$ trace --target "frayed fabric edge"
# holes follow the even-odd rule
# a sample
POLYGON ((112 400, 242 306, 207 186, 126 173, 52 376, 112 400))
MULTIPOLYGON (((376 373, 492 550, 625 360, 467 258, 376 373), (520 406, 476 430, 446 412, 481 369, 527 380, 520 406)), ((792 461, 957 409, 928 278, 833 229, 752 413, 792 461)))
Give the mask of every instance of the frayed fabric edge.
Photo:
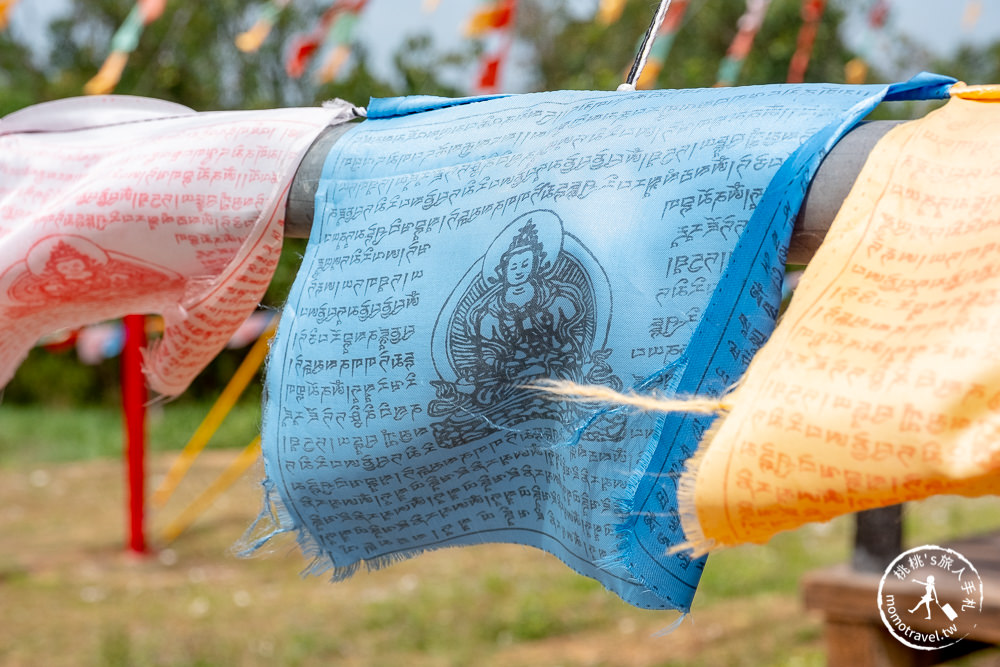
POLYGON ((363 567, 369 572, 379 570, 422 554, 429 549, 415 548, 387 554, 370 559, 359 560, 346 565, 337 565, 329 553, 319 545, 304 526, 298 525, 280 497, 273 480, 267 479, 262 482, 263 492, 263 506, 258 516, 233 546, 232 551, 239 558, 249 558, 270 554, 274 539, 285 534, 293 534, 304 558, 309 561, 300 574, 304 577, 329 575, 329 580, 334 583, 348 579, 363 567))
POLYGON ((687 540, 670 548, 667 553, 673 554, 687 552, 693 559, 706 555, 720 546, 715 539, 706 536, 698 516, 697 499, 698 480, 700 468, 717 433, 725 419, 726 413, 721 413, 712 426, 703 436, 695 452, 687 461, 677 485, 677 504, 682 530, 687 540))
POLYGON ((310 562, 301 572, 301 576, 319 576, 327 572, 331 573, 331 581, 340 581, 348 578, 356 572, 360 564, 358 562, 345 566, 338 566, 311 536, 303 526, 298 525, 280 497, 273 481, 266 479, 262 482, 263 492, 263 506, 258 516, 234 545, 233 551, 238 557, 248 558, 271 553, 270 547, 275 539, 284 534, 294 534, 301 553, 310 562))
POLYGON ((283 502, 278 495, 274 483, 269 479, 265 479, 261 484, 263 490, 262 507, 257 517, 232 547, 233 553, 242 558, 250 558, 265 553, 265 547, 277 536, 296 530, 295 523, 283 502))
MULTIPOLYGON (((564 381, 545 381, 536 383, 529 388, 551 393, 561 399, 598 402, 617 408, 625 406, 645 411, 666 413, 681 412, 700 414, 713 414, 719 417, 703 437, 694 454, 686 463, 685 471, 678 481, 677 500, 681 524, 686 540, 668 549, 667 554, 688 552, 693 559, 705 555, 716 547, 716 540, 705 537, 698 519, 695 499, 696 484, 700 465, 720 425, 732 407, 732 399, 735 386, 719 398, 687 397, 669 397, 655 394, 621 393, 602 386, 586 386, 564 381)), ((648 442, 635 469, 629 477, 624 494, 614 499, 614 507, 619 520, 616 526, 617 547, 613 553, 594 563, 599 567, 623 568, 637 577, 631 566, 631 541, 636 520, 635 496, 642 481, 647 474, 661 435, 663 420, 659 419, 654 433, 648 442)))

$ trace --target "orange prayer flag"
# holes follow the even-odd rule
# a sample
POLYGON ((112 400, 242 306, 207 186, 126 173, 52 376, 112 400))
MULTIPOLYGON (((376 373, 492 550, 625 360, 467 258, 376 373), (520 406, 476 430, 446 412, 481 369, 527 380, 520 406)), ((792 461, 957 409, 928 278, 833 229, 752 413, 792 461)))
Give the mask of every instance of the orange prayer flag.
POLYGON ((611 25, 619 20, 623 12, 625 4, 625 0, 601 0, 598 8, 597 17, 598 23, 605 25, 611 25))
POLYGON ((846 83, 854 85, 864 84, 867 78, 868 71, 868 67, 862 58, 855 58, 845 63, 845 79, 846 83))
POLYGON ((509 0, 502 0, 486 8, 478 11, 472 16, 465 28, 466 37, 475 37, 489 31, 507 27, 511 22, 513 15, 513 2, 509 0))
POLYGON ((99 70, 84 86, 84 92, 88 95, 98 95, 111 93, 119 82, 129 57, 129 53, 114 51, 109 54, 99 70))
POLYGON ((271 31, 272 25, 271 21, 263 18, 255 23, 250 29, 238 35, 235 40, 235 44, 240 51, 247 53, 256 52, 261 46, 271 31))
POLYGON ((963 30, 970 31, 974 28, 980 17, 982 12, 982 4, 981 0, 969 0, 963 13, 962 22, 963 30))
POLYGON ((9 22, 9 16, 11 11, 19 0, 0 0, 0 30, 6 29, 9 22))
POLYGON ((955 98, 923 119, 899 125, 877 143, 818 252, 805 271, 781 323, 753 360, 739 386, 729 395, 730 410, 705 438, 680 481, 679 504, 685 534, 695 552, 744 543, 764 543, 778 532, 847 513, 943 494, 975 497, 1000 490, 1000 245, 993 201, 1000 187, 994 156, 1000 153, 1000 105, 955 98))
POLYGON ((662 61, 651 58, 646 63, 636 84, 636 88, 642 90, 646 90, 654 88, 663 66, 662 61))
POLYGON ((320 83, 327 83, 335 80, 344 64, 350 55, 351 51, 350 47, 344 44, 338 44, 327 56, 317 73, 316 80, 320 83))

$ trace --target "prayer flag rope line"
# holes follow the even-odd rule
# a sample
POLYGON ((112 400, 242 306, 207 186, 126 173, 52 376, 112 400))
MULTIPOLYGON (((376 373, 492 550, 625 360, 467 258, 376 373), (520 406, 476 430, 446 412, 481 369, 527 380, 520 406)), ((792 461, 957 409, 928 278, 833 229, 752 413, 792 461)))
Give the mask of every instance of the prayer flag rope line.
POLYGON ((669 8, 672 0, 660 0, 659 5, 645 33, 637 55, 624 83, 617 89, 623 91, 635 91, 637 84, 641 78, 655 40, 669 8))
POLYGON ((626 406, 652 412, 688 412, 702 414, 719 414, 730 409, 730 403, 714 398, 682 397, 668 398, 657 393, 641 394, 632 392, 624 393, 599 385, 582 385, 568 381, 540 381, 534 384, 526 385, 526 389, 533 389, 551 394, 553 399, 558 398, 584 402, 597 402, 612 406, 626 406))

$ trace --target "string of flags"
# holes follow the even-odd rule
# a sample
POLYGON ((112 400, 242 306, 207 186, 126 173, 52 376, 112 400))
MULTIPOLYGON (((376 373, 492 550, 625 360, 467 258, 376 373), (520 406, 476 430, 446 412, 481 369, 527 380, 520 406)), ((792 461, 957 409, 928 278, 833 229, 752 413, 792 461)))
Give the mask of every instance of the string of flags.
POLYGON ((355 26, 368 0, 337 0, 324 12, 316 26, 309 32, 295 36, 292 41, 286 66, 286 71, 292 78, 299 78, 304 74, 314 57, 318 54, 322 56, 320 64, 316 71, 316 79, 318 83, 326 83, 335 80, 350 54, 355 26))
POLYGON ((802 83, 809 64, 820 22, 826 6, 826 0, 803 0, 801 11, 803 23, 798 34, 796 48, 791 60, 786 81, 790 83, 802 83))
POLYGON ((161 16, 165 8, 167 0, 138 0, 123 23, 115 33, 111 41, 111 51, 96 75, 85 84, 84 92, 89 95, 107 94, 113 91, 121 77, 130 55, 137 47, 145 26, 153 22, 161 16))
POLYGON ((673 0, 669 8, 651 49, 649 57, 636 85, 637 89, 649 89, 654 88, 660 73, 673 45, 676 36, 681 26, 685 14, 690 4, 689 0, 673 0))
MULTIPOLYGON (((369 0, 333 0, 320 15, 312 29, 293 37, 287 51, 286 72, 291 78, 300 78, 319 60, 314 69, 316 83, 327 83, 336 80, 351 55, 357 23, 369 0)), ((517 0, 484 0, 463 27, 466 38, 484 38, 489 43, 478 65, 474 86, 477 93, 499 92, 502 72, 513 44, 518 4, 517 0)), ((144 28, 162 15, 168 0, 138 0, 111 40, 110 52, 97 74, 84 86, 87 94, 111 93, 119 82, 130 55, 137 47, 144 28)), ((738 29, 718 69, 716 87, 735 84, 772 0, 746 0, 746 8, 738 22, 738 29)), ((674 0, 670 5, 636 87, 640 89, 654 88, 691 3, 687 0, 674 0)), ((811 57, 819 25, 826 7, 826 0, 802 0, 802 20, 795 51, 789 66, 787 82, 802 82, 811 57)), ((242 53, 257 52, 269 36, 280 15, 292 5, 292 0, 268 0, 256 6, 254 23, 235 38, 235 45, 242 53)), ((846 76, 849 83, 861 83, 867 76, 866 54, 872 50, 873 34, 884 26, 889 16, 889 0, 871 0, 867 11, 869 32, 861 48, 862 56, 846 65, 846 76)), ((610 25, 618 21, 623 13, 627 0, 599 0, 594 18, 599 24, 610 25)), ((10 12, 19 0, 0 0, 0 30, 5 26, 10 12)), ((966 8, 967 24, 975 22, 979 5, 971 0, 966 8)), ((426 14, 437 10, 441 0, 422 0, 421 8, 426 14)))
POLYGON ((720 65, 717 76, 716 87, 724 87, 733 85, 737 80, 746 58, 750 51, 757 33, 762 25, 771 0, 747 0, 745 13, 738 19, 738 30, 727 51, 720 65))
POLYGON ((471 37, 493 36, 498 43, 484 53, 480 62, 475 88, 479 93, 493 93, 498 92, 500 78, 503 66, 507 59, 514 40, 514 28, 517 10, 517 0, 487 0, 482 7, 473 14, 465 28, 465 36, 471 37))

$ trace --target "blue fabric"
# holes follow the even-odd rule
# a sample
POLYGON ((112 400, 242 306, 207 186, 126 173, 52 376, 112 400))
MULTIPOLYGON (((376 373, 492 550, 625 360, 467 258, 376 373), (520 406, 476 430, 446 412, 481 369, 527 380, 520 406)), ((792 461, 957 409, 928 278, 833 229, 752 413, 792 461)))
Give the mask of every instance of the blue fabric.
POLYGON ((666 551, 682 540, 673 483, 711 419, 676 414, 665 418, 549 399, 523 387, 542 377, 685 394, 719 394, 735 381, 774 327, 787 241, 804 192, 823 153, 886 95, 943 97, 953 80, 930 76, 894 87, 813 85, 642 92, 559 92, 470 100, 372 100, 368 119, 334 145, 324 167, 310 244, 281 319, 268 370, 263 439, 269 491, 283 531, 294 530, 318 569, 331 568, 335 578, 351 575, 362 562, 375 568, 431 548, 490 542, 514 542, 544 549, 638 607, 688 610, 704 563, 666 551))

